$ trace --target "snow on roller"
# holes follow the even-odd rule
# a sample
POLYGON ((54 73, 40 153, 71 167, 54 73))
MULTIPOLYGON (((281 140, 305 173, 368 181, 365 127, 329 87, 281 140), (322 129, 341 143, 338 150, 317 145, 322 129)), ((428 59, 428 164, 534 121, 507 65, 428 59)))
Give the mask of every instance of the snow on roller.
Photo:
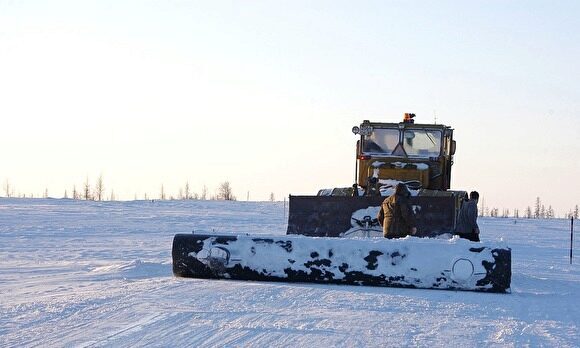
POLYGON ((501 246, 490 247, 456 238, 450 240, 408 237, 397 241, 380 238, 360 239, 332 238, 316 238, 300 236, 270 236, 266 237, 223 235, 179 234, 174 237, 172 254, 173 258, 173 271, 176 276, 197 278, 320 283, 459 290, 491 292, 509 292, 511 277, 511 249, 501 246))

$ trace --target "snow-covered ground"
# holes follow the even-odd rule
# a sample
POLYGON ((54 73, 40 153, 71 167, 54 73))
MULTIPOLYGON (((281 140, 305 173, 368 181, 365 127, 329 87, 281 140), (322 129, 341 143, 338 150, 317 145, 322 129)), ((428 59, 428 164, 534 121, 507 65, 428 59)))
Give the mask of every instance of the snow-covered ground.
POLYGON ((569 264, 570 222, 566 220, 480 219, 483 242, 503 240, 512 250, 512 294, 499 294, 390 288, 232 281, 174 278, 171 269, 171 247, 173 234, 195 232, 269 234, 285 234, 286 220, 283 203, 263 202, 179 201, 92 202, 45 199, 2 199, 0 203, 0 346, 216 346, 290 346, 294 347, 347 346, 541 346, 578 347, 580 343, 580 255, 576 246, 574 264, 569 264))

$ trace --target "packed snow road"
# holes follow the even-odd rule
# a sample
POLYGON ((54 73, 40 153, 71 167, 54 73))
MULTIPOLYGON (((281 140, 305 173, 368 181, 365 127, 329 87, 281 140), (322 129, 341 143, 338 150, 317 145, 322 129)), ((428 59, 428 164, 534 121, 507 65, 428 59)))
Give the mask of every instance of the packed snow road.
POLYGON ((196 232, 267 234, 284 234, 286 227, 284 205, 280 203, 201 201, 172 201, 96 202, 44 199, 0 199, 0 346, 69 346, 90 347, 113 346, 390 346, 474 345, 485 346, 544 346, 575 347, 580 341, 580 273, 577 259, 569 265, 569 220, 480 219, 483 241, 503 241, 512 248, 512 294, 496 294, 409 289, 188 279, 174 278, 171 271, 171 242, 174 234, 196 232))

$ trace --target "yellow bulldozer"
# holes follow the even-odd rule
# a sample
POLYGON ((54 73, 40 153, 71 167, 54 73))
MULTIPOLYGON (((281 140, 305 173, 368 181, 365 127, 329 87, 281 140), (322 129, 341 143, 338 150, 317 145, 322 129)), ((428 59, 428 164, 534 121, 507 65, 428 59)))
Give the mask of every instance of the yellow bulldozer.
POLYGON ((450 190, 451 172, 456 145, 453 139, 453 129, 443 125, 414 123, 415 114, 406 114, 401 123, 386 123, 365 121, 351 130, 360 137, 356 143, 356 177, 353 186, 320 190, 315 196, 290 196, 287 235, 258 236, 231 234, 178 234, 174 237, 172 253, 174 274, 183 277, 270 281, 299 282, 463 290, 491 292, 509 292, 511 280, 511 249, 502 245, 473 242, 453 236, 457 215, 466 192, 450 190), (376 217, 383 199, 392 193, 397 184, 404 182, 412 193, 410 199, 417 222, 416 236, 392 240, 384 238, 376 217))
POLYGON ((358 126, 353 127, 352 132, 361 138, 356 142, 356 171, 355 184, 351 187, 321 189, 316 196, 290 196, 288 234, 298 234, 316 236, 344 237, 353 236, 378 236, 382 234, 381 229, 375 218, 382 200, 393 192, 396 185, 401 182, 406 184, 412 195, 411 201, 418 220, 418 236, 427 237, 454 233, 455 221, 466 192, 450 190, 451 172, 456 145, 451 127, 435 124, 418 124, 414 122, 415 114, 407 113, 401 123, 387 123, 364 121, 358 126))

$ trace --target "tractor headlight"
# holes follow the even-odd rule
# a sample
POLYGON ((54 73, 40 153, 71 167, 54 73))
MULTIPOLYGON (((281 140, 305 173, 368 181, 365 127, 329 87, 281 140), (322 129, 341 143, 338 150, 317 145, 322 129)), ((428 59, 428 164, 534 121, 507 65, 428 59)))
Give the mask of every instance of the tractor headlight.
POLYGON ((364 136, 370 136, 372 134, 373 128, 372 126, 363 124, 360 129, 360 134, 364 136))
POLYGON ((357 126, 355 126, 352 128, 352 132, 356 135, 360 133, 360 128, 357 126))

